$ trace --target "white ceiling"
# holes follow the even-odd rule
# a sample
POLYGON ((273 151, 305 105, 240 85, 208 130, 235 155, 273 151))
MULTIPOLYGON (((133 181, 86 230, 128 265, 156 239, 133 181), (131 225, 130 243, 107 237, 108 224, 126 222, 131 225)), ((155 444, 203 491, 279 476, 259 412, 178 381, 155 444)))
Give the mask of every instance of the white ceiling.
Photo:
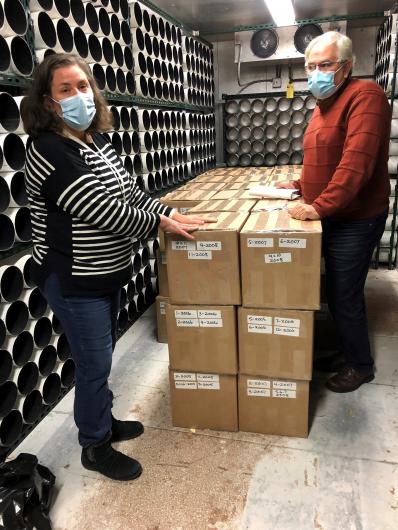
MULTIPOLYGON (((250 25, 265 24, 273 22, 263 0, 153 0, 153 3, 180 21, 193 29, 199 30, 202 35, 227 32, 231 32, 236 27, 242 25, 250 25)), ((382 12, 390 9, 395 1, 391 0, 293 0, 296 18, 301 19, 328 17, 335 15, 357 15, 382 12)))

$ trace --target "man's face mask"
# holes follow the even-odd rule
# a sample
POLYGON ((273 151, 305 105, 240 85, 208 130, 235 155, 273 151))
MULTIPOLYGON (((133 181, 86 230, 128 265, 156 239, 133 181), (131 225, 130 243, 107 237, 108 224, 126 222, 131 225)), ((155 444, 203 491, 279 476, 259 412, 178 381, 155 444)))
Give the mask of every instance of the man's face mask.
POLYGON ((338 70, 334 71, 326 72, 321 71, 317 68, 312 72, 308 74, 308 83, 309 89, 316 98, 322 100, 327 98, 333 95, 340 87, 343 83, 345 79, 344 79, 336 86, 334 80, 336 74, 344 65, 343 63, 338 70))

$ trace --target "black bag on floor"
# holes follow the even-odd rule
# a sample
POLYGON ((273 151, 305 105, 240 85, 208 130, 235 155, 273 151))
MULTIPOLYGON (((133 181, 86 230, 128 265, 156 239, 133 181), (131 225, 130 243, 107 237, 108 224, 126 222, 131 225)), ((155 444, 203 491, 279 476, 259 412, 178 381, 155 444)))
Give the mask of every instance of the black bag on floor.
POLYGON ((51 522, 48 516, 55 481, 55 477, 49 469, 39 464, 36 456, 28 453, 21 453, 18 457, 11 461, 0 463, 0 515, 2 519, 3 525, 0 524, 0 529, 9 530, 51 530, 51 522))

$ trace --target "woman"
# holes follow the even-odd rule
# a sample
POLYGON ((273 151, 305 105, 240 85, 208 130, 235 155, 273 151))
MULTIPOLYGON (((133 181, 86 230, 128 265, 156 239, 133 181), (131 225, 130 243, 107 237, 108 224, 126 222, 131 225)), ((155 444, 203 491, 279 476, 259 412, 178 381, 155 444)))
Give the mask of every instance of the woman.
POLYGON ((111 115, 87 65, 76 56, 64 54, 53 54, 45 59, 36 69, 28 100, 21 111, 25 130, 31 136, 26 159, 26 183, 31 206, 33 233, 33 255, 32 276, 46 297, 51 307, 61 322, 69 342, 76 367, 74 415, 82 448, 82 466, 116 480, 130 480, 140 476, 142 469, 137 461, 113 449, 111 442, 135 438, 144 432, 141 422, 115 420, 111 413, 113 395, 108 386, 115 337, 120 288, 128 282, 131 276, 132 241, 146 237, 157 228, 193 239, 189 233, 204 222, 201 218, 182 215, 141 192, 112 147, 101 133, 112 128, 111 115))

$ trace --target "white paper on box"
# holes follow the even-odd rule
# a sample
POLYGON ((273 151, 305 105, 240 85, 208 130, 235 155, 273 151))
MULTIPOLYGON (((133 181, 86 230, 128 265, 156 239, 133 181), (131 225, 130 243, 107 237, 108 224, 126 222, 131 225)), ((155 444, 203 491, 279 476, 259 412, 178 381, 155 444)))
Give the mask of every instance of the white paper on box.
POLYGON ((273 330, 272 326, 270 325, 263 324, 249 323, 247 328, 249 333, 259 333, 272 334, 273 330))
POLYGON ((296 390, 285 390, 273 389, 272 394, 273 397, 278 398, 288 398, 295 399, 296 397, 296 390))
POLYGON ((307 240, 305 239, 283 238, 279 238, 279 247, 282 248, 306 248, 306 246, 307 240))
POLYGON ((190 318, 178 318, 177 317, 176 322, 177 327, 199 327, 199 321, 198 319, 190 318))
POLYGON ((221 311, 221 310, 197 310, 198 318, 218 318, 218 319, 222 318, 221 311))
POLYGON ((247 382, 247 387, 256 388, 265 388, 270 389, 271 387, 271 383, 269 380, 257 379, 248 379, 247 382))
POLYGON ((273 238, 248 238, 247 241, 247 247, 250 248, 266 248, 273 247, 274 243, 273 238))
POLYGON ((198 389, 219 390, 220 390, 220 386, 219 382, 215 381, 206 381, 204 382, 198 382, 198 389))
POLYGON ((197 389, 197 385, 196 381, 175 381, 175 388, 178 389, 186 389, 190 390, 197 389))
POLYGON ((291 327, 286 327, 274 326, 274 334, 279 335, 293 336, 296 337, 300 336, 300 330, 299 328, 291 327))
POLYGON ((174 375, 174 380, 177 381, 196 381, 196 375, 195 373, 183 372, 175 372, 174 375))
POLYGON ((160 313, 161 315, 165 315, 166 313, 166 302, 160 302, 159 305, 160 313))
POLYGON ((187 214, 189 212, 190 208, 186 207, 180 207, 179 210, 180 213, 183 214, 187 214))
POLYGON ((269 316, 253 315, 247 315, 247 323, 254 323, 263 324, 272 325, 272 318, 274 318, 269 316))
POLYGON ((291 253, 274 253, 272 254, 265 254, 264 257, 265 259, 265 263, 269 264, 286 263, 291 263, 291 253))
POLYGON ((161 264, 166 265, 167 263, 166 253, 165 252, 161 252, 160 254, 161 258, 161 264))
POLYGON ((220 241, 197 241, 196 248, 198 250, 222 250, 222 242, 220 241))
POLYGON ((188 253, 188 259, 193 260, 212 260, 212 251, 203 251, 189 250, 188 253))
POLYGON ((195 242, 183 240, 173 240, 172 243, 172 250, 180 250, 184 251, 195 250, 196 248, 195 242))
POLYGON ((197 376, 197 381, 200 382, 218 382, 219 384, 219 375, 217 374, 210 374, 198 373, 197 376))
POLYGON ((197 310, 175 310, 175 317, 178 318, 198 318, 198 315, 197 310))
POLYGON ((221 319, 199 319, 199 323, 200 327, 205 327, 210 328, 208 327, 218 328, 222 328, 223 326, 223 320, 221 319))
POLYGON ((287 318, 279 317, 275 317, 274 324, 275 326, 279 326, 298 327, 299 329, 301 323, 300 319, 287 318))
POLYGON ((268 389, 257 388, 253 388, 249 387, 251 388, 247 388, 247 394, 248 396, 263 397, 270 397, 270 390, 268 389))
POLYGON ((273 389, 285 389, 296 390, 297 386, 296 382, 288 381, 273 381, 273 389))

